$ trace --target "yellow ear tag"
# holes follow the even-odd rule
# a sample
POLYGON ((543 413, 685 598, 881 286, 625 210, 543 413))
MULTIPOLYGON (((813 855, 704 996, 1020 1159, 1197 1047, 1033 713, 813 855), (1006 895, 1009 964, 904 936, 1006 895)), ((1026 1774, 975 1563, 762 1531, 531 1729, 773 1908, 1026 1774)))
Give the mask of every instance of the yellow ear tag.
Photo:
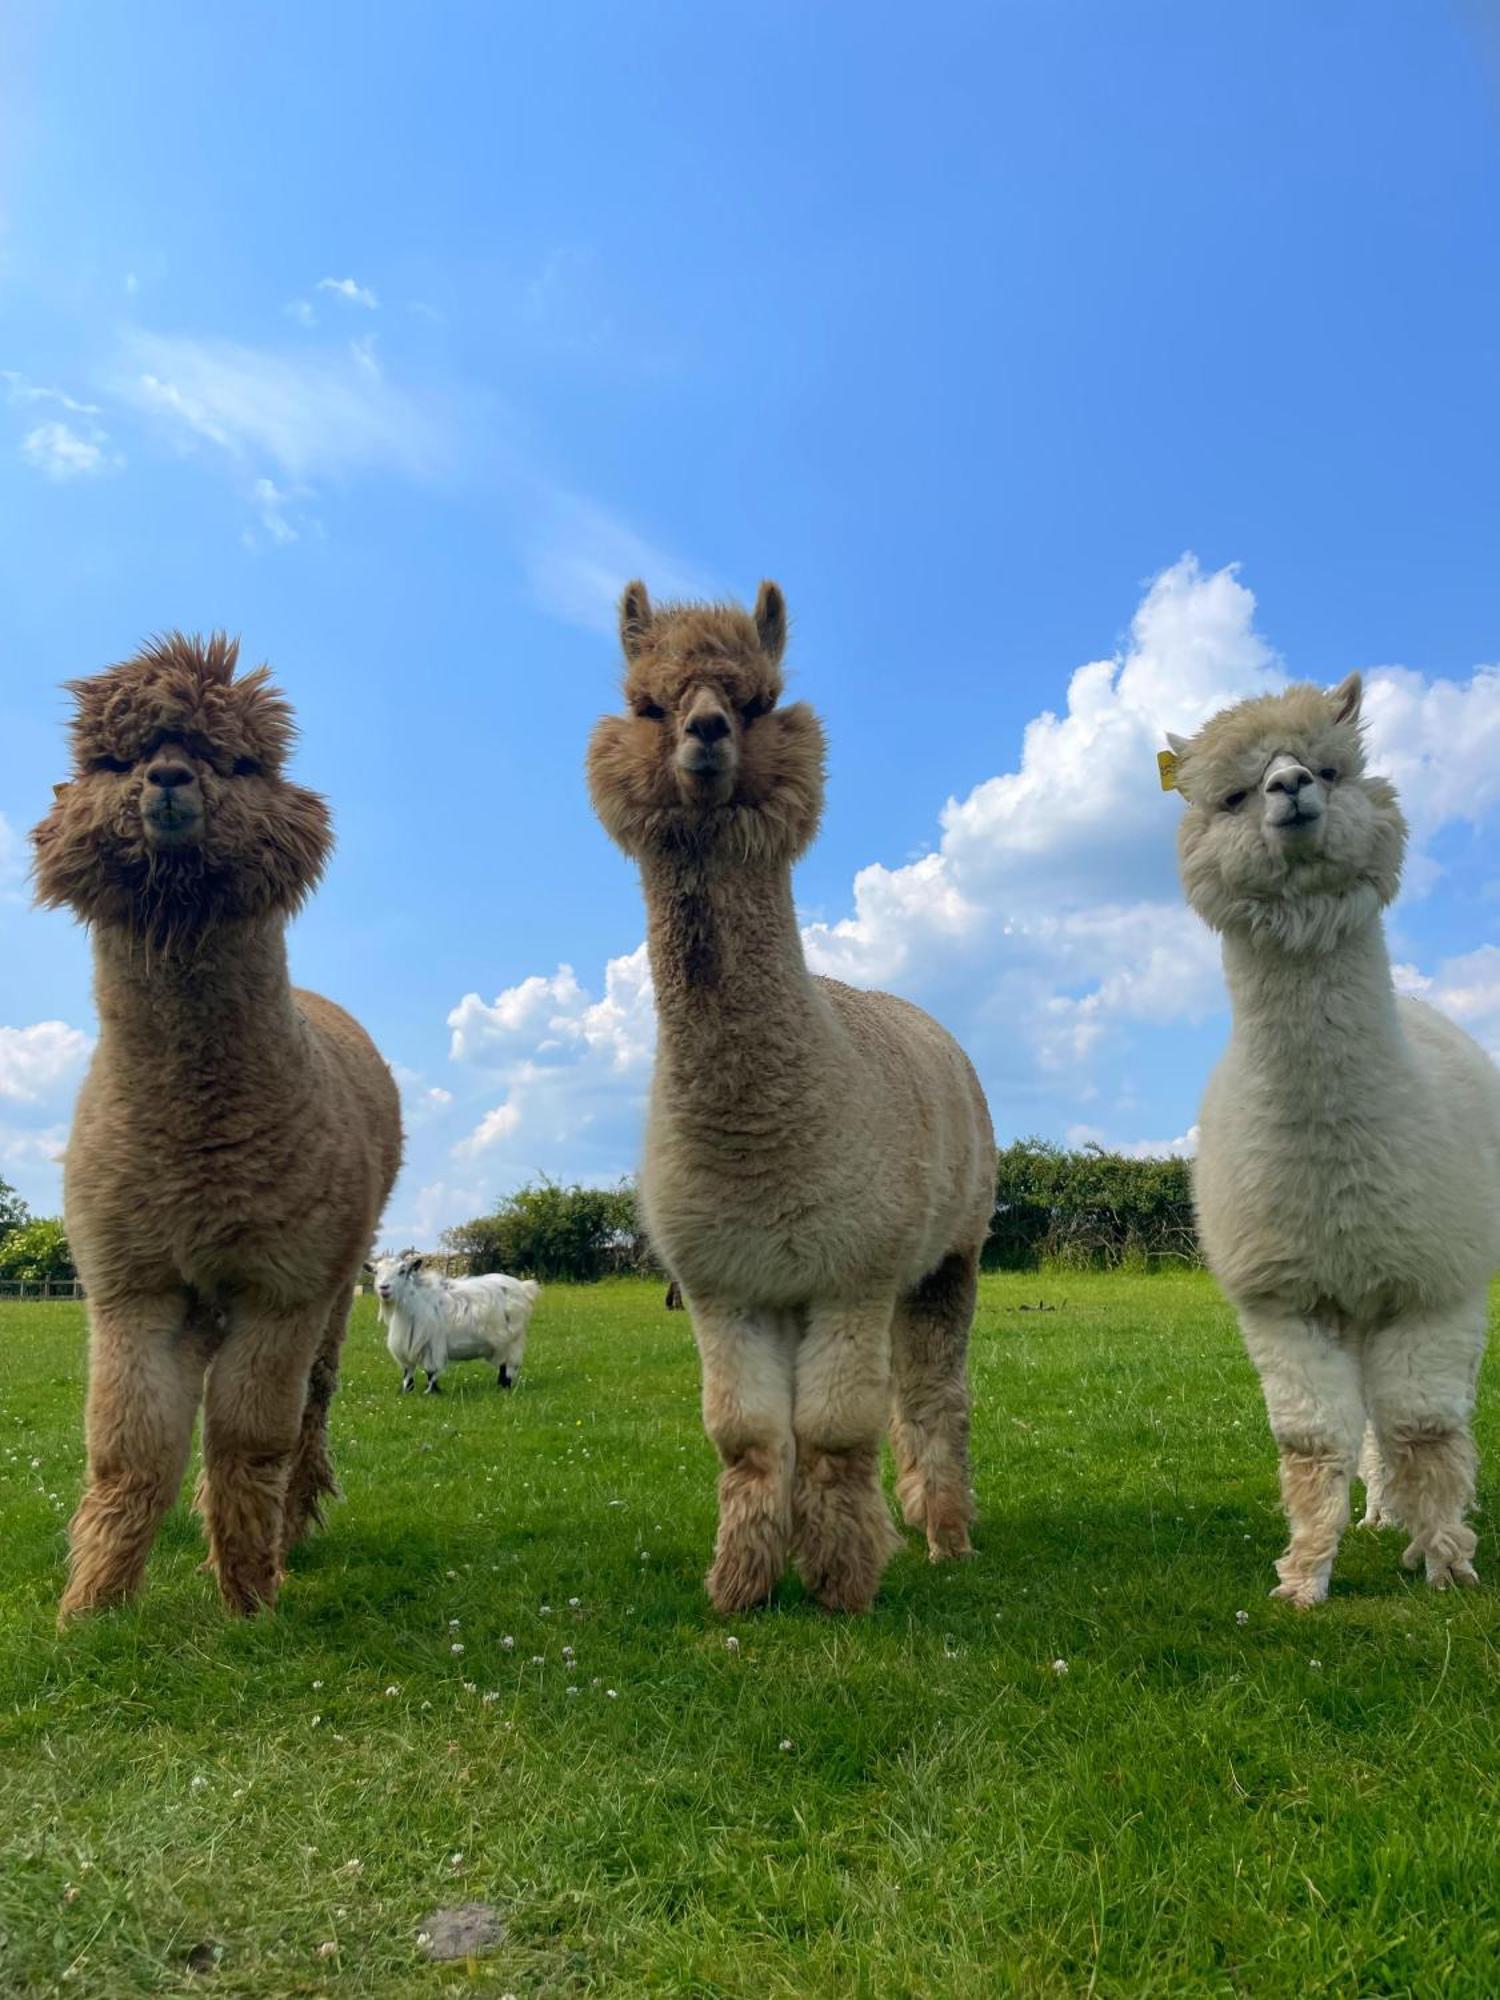
POLYGON ((1172 750, 1163 750, 1156 753, 1161 787, 1164 792, 1178 789, 1178 757, 1172 750))

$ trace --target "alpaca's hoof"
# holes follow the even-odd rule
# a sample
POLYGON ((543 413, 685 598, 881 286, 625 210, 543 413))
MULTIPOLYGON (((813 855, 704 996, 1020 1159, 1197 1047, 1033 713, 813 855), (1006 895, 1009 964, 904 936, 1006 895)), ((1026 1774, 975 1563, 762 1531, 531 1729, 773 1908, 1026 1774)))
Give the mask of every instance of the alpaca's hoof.
POLYGON ((714 1609, 721 1615, 727 1616, 759 1608, 769 1601, 780 1573, 767 1562, 748 1559, 741 1554, 725 1552, 717 1556, 705 1578, 707 1592, 714 1609))
POLYGON ((938 1564, 949 1561, 972 1559, 976 1553, 965 1528, 940 1530, 930 1530, 928 1538, 928 1558, 931 1563, 938 1564))
POLYGON ((1401 1526, 1398 1518, 1387 1506, 1371 1504, 1357 1525, 1360 1529, 1379 1530, 1401 1526))
POLYGON ((1429 1557, 1426 1561, 1426 1582, 1432 1589, 1442 1591, 1454 1587, 1475 1588, 1479 1586, 1480 1580, 1472 1564, 1459 1557, 1444 1564, 1429 1557))
POLYGON ((813 1594, 821 1609, 832 1615, 863 1615, 871 1609, 878 1591, 878 1580, 873 1584, 854 1577, 841 1577, 825 1581, 813 1587, 813 1594))
POLYGON ((1302 1610, 1311 1609, 1324 1602, 1328 1594, 1328 1580, 1317 1576, 1309 1577, 1285 1578, 1268 1593, 1271 1599, 1285 1601, 1302 1610))

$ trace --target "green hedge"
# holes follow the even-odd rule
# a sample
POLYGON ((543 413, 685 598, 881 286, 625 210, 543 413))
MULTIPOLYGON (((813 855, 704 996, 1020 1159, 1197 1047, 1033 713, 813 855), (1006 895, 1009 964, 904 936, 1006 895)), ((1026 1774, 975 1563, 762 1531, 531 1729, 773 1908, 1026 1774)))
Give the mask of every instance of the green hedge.
MULTIPOLYGON (((1017 1141, 997 1155, 996 1208, 984 1259, 987 1269, 1028 1269, 1051 1263, 1104 1269, 1160 1263, 1197 1264, 1200 1260, 1194 1235, 1188 1162, 1175 1158, 1135 1159, 1093 1146, 1073 1151, 1034 1138, 1017 1141)), ((605 1189, 543 1181, 519 1189, 492 1213, 444 1232, 443 1244, 475 1274, 499 1269, 548 1281, 590 1282, 618 1272, 661 1273, 637 1216, 631 1183, 605 1189)))
POLYGON ((1001 1150, 997 1160, 996 1207, 984 1260, 989 1269, 1031 1269, 1048 1263, 1104 1269, 1164 1263, 1195 1265, 1201 1262, 1194 1225, 1189 1162, 1180 1158, 1136 1158, 1108 1152, 1095 1145, 1074 1151, 1030 1137, 1001 1150))

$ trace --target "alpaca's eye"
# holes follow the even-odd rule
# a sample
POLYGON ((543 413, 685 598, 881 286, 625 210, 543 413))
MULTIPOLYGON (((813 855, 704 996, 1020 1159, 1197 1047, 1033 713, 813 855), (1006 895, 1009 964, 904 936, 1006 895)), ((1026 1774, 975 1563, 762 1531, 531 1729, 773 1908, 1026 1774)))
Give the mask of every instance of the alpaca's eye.
POLYGON ((743 706, 740 712, 743 722, 749 724, 769 712, 774 705, 774 696, 762 694, 757 696, 743 706))
POLYGON ((636 713, 639 718, 655 721, 660 721, 664 719, 665 711, 661 706, 651 703, 644 703, 637 706, 636 713))
POLYGON ((94 759, 92 769, 118 774, 128 773, 133 767, 129 761, 106 756, 101 756, 94 759))
POLYGON ((1335 768, 1325 767, 1319 771, 1320 780, 1330 784, 1338 779, 1339 773, 1335 768))
POLYGON ((261 765, 253 759, 243 757, 236 760, 233 766, 233 776, 259 776, 261 772, 261 765))
POLYGON ((1223 809, 1227 811, 1234 811, 1243 803, 1248 793, 1244 790, 1239 790, 1227 795, 1222 802, 1223 809))

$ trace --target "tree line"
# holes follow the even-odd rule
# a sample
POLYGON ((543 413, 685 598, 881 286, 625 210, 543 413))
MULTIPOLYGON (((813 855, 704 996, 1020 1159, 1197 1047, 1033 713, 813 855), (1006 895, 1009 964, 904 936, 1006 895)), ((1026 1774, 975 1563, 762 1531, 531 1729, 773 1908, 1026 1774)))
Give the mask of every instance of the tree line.
MULTIPOLYGON (((1197 1266, 1201 1261, 1193 1223, 1189 1162, 1180 1158, 1134 1158, 1091 1145, 1074 1150, 1029 1137, 1015 1142, 997 1154, 995 1209, 983 1259, 988 1269, 1027 1270, 1053 1265, 1098 1269, 1197 1266)), ((508 1195, 493 1212, 444 1232, 444 1247, 474 1274, 502 1269, 548 1282, 590 1282, 616 1273, 664 1274, 638 1215, 634 1187, 629 1181, 612 1188, 567 1185, 543 1179, 508 1195)))
MULTIPOLYGON (((1016 1141, 997 1154, 995 1209, 983 1257, 986 1269, 1027 1270, 1051 1266, 1104 1269, 1192 1266, 1201 1262, 1193 1224, 1189 1162, 1179 1158, 1134 1158, 1091 1145, 1072 1150, 1031 1137, 1016 1141)), ((443 1232, 443 1247, 472 1274, 502 1270, 548 1282, 589 1282, 619 1274, 665 1275, 639 1218, 633 1184, 601 1188, 541 1179, 510 1194, 493 1211, 443 1232)), ((0 1180, 0 1279, 59 1280, 75 1276, 61 1219, 34 1217, 13 1190, 0 1180)))

